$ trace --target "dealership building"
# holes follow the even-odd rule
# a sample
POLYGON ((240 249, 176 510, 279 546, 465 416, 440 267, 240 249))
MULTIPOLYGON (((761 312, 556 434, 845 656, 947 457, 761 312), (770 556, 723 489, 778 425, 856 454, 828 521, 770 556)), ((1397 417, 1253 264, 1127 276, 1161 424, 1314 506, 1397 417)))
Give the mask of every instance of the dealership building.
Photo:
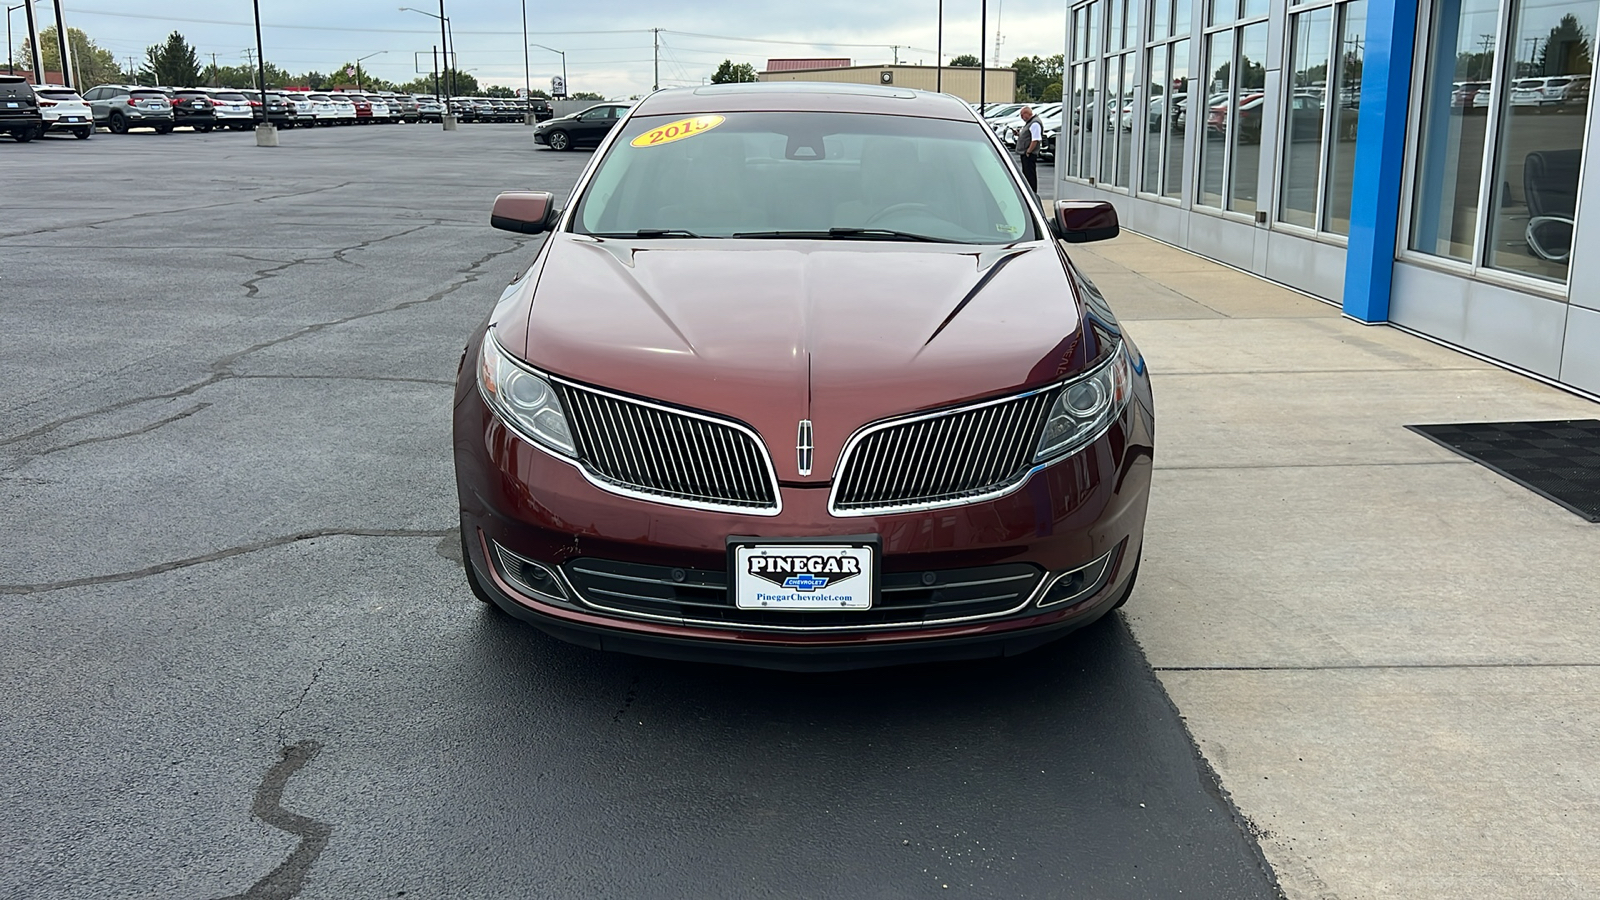
POLYGON ((1066 105, 1057 158, 1058 197, 1110 200, 1126 227, 1331 301, 1358 321, 1392 324, 1589 394, 1600 395, 1600 166, 1584 150, 1600 141, 1590 83, 1600 19, 1600 0, 1083 0, 1067 7, 1066 105))
POLYGON ((769 59, 766 68, 757 73, 758 80, 764 82, 801 81, 819 81, 837 83, 890 85, 920 90, 950 93, 970 103, 976 103, 981 92, 989 102, 1013 102, 1016 92, 1016 72, 1010 68, 941 67, 905 64, 853 65, 849 59, 814 59, 769 59))

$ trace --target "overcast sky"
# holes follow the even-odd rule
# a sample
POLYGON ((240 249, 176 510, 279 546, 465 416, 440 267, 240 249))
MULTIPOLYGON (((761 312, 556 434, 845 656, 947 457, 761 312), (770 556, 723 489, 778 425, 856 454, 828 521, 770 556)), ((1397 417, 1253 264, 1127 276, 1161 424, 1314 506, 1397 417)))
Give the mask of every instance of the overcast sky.
MULTIPOLYGON (((591 0, 561 3, 527 0, 529 40, 566 51, 569 87, 621 98, 648 90, 652 83, 652 28, 661 28, 660 74, 662 87, 702 83, 725 57, 762 68, 769 57, 850 57, 857 65, 889 62, 898 43, 900 61, 934 64, 938 0, 802 0, 779 4, 715 0, 688 3, 639 0, 591 0)), ((363 68, 387 80, 403 82, 432 67, 414 54, 428 54, 439 38, 437 19, 398 9, 405 0, 260 0, 267 59, 294 73, 329 70, 359 56, 386 51, 363 62, 363 68)), ((124 61, 179 30, 209 63, 213 52, 221 65, 239 64, 254 42, 250 0, 66 0, 67 21, 124 61)), ((484 82, 519 87, 524 83, 521 0, 445 0, 461 68, 484 82)), ((1000 22, 1002 64, 1019 56, 1061 53, 1065 25, 1063 0, 988 0, 990 27, 986 58, 994 58, 994 22, 1000 22)), ((979 51, 980 0, 946 0, 944 58, 979 51)), ((549 90, 549 77, 560 73, 561 57, 537 48, 529 50, 533 87, 549 90)), ((42 27, 54 23, 51 1, 37 5, 42 27)), ((12 22, 17 45, 26 26, 20 9, 12 22)), ((409 3, 437 14, 437 0, 409 3)))

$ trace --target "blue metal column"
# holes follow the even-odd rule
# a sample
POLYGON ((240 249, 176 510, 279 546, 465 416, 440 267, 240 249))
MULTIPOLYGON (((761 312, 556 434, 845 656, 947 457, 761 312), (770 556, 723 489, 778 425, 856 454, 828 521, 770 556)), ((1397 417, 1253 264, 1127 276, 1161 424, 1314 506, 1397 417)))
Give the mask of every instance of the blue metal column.
POLYGON ((1365 322, 1387 322, 1400 208, 1418 5, 1426 0, 1369 0, 1355 159, 1355 172, 1342 306, 1345 314, 1365 322))

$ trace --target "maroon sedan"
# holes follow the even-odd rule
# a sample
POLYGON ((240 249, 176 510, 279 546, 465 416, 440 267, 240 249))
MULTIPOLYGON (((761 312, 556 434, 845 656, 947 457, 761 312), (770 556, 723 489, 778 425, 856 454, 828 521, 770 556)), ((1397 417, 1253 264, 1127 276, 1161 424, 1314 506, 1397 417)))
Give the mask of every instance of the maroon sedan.
POLYGON ((491 220, 497 228, 549 235, 530 269, 511 286, 466 347, 455 393, 454 444, 467 578, 477 596, 564 639, 607 650, 791 669, 823 669, 1020 653, 1092 622, 1128 599, 1138 569, 1153 453, 1153 405, 1143 360, 1091 283, 1072 265, 1064 244, 1116 236, 1116 216, 1107 204, 1063 201, 1047 217, 990 131, 953 96, 862 86, 753 84, 661 91, 638 103, 601 146, 563 208, 541 191, 501 194, 491 220))

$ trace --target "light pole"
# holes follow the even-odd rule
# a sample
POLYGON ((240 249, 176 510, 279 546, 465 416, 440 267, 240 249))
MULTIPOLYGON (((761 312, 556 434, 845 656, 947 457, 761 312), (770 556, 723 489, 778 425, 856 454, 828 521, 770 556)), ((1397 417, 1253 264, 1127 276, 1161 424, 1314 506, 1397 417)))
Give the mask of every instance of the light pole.
POLYGON ((14 51, 14 46, 11 23, 11 15, 15 10, 23 8, 24 4, 20 4, 7 7, 7 34, 8 56, 8 73, 15 76, 14 51))
POLYGON ((524 125, 530 126, 536 123, 531 102, 531 73, 528 50, 528 38, 526 8, 526 0, 522 0, 521 6, 524 44, 525 84, 524 96, 525 108, 524 125))
MULTIPOLYGON (((452 60, 447 28, 448 20, 445 15, 444 0, 440 0, 440 12, 436 15, 430 12, 410 7, 400 7, 399 11, 411 11, 435 18, 440 21, 441 33, 441 40, 444 51, 444 66, 449 68, 453 76, 452 60)), ((443 130, 450 131, 457 130, 457 122, 452 110, 450 99, 454 94, 454 84, 450 83, 449 96, 443 98, 445 111, 441 118, 443 130)))
POLYGON ((41 84, 45 84, 42 50, 40 46, 40 37, 33 7, 35 0, 24 0, 22 5, 24 9, 30 37, 31 64, 33 71, 33 82, 41 84))
POLYGON ((566 52, 538 44, 530 44, 530 46, 546 50, 560 55, 562 62, 562 84, 564 92, 563 99, 570 94, 570 85, 568 80, 565 53, 566 52))
POLYGON ((366 59, 379 55, 385 54, 389 51, 385 50, 373 53, 356 59, 355 62, 356 77, 358 90, 362 90, 361 75, 361 68, 360 63, 366 59))
POLYGON ((264 50, 259 9, 259 0, 253 0, 257 44, 256 51, 256 61, 258 67, 262 120, 256 128, 258 146, 267 147, 278 147, 277 130, 270 120, 268 112, 267 80, 265 70, 264 50))

